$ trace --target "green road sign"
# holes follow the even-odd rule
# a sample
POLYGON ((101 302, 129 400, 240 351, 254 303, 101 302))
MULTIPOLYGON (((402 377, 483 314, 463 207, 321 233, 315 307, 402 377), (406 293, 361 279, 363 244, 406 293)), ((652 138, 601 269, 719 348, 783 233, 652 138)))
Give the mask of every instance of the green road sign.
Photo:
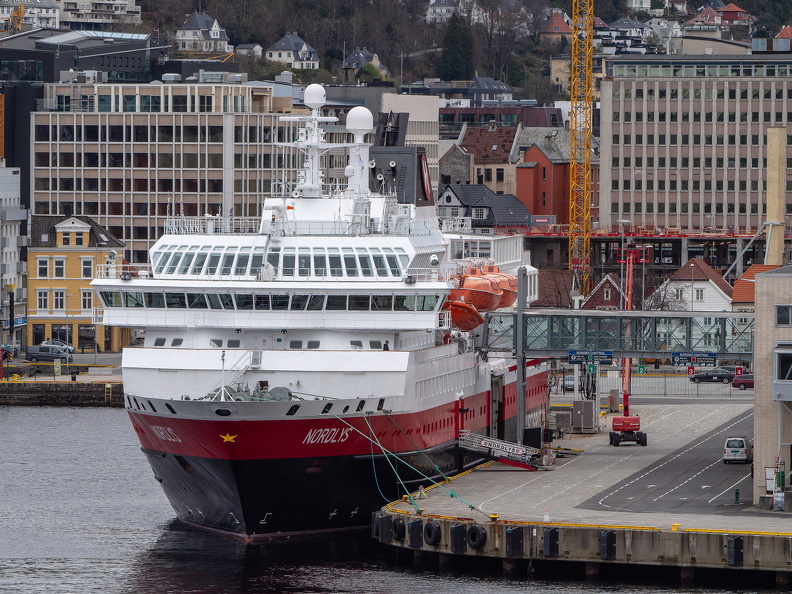
POLYGON ((639 367, 638 365, 638 374, 645 374, 646 372, 646 368, 644 365, 640 365, 639 367))
POLYGON ((593 364, 589 364, 587 367, 588 369, 588 373, 593 374, 595 374, 597 370, 597 366, 593 364))

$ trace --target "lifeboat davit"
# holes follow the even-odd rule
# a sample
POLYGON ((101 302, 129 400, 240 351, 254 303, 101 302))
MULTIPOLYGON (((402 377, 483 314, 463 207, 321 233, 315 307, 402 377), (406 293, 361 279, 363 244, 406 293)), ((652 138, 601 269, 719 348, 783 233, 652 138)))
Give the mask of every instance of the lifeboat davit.
POLYGON ((450 312, 453 325, 463 331, 468 331, 472 330, 480 325, 484 322, 484 318, 472 304, 460 301, 448 300, 443 304, 443 309, 450 312))
POLYGON ((503 293, 500 301, 496 309, 509 307, 516 302, 518 294, 518 281, 516 276, 509 274, 500 272, 498 266, 494 265, 489 265, 484 267, 484 273, 485 277, 490 278, 497 282, 503 293))
POLYGON ((459 287, 451 291, 450 298, 453 301, 463 302, 474 306, 477 311, 490 311, 498 308, 503 294, 503 291, 495 279, 484 276, 478 268, 471 268, 467 273, 459 279, 459 287))

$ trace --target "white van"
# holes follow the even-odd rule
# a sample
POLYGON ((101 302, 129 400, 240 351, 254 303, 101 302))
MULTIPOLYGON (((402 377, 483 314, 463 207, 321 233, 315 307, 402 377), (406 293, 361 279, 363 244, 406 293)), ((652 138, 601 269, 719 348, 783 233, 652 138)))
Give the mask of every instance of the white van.
POLYGON ((730 437, 726 439, 723 452, 723 460, 724 464, 731 462, 736 462, 751 463, 753 460, 753 450, 752 445, 748 438, 744 437, 730 437))

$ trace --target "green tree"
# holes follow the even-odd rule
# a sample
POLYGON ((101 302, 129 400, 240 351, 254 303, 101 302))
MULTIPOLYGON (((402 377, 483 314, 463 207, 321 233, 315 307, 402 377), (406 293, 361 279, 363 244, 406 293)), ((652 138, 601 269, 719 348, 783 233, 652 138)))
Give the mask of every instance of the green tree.
POLYGON ((355 76, 359 81, 364 82, 369 82, 373 80, 382 78, 381 72, 370 62, 364 64, 357 72, 355 76))
POLYGON ((468 80, 472 78, 474 70, 473 65, 472 38, 469 26, 454 13, 449 23, 443 41, 443 50, 436 66, 437 76, 443 80, 468 80))

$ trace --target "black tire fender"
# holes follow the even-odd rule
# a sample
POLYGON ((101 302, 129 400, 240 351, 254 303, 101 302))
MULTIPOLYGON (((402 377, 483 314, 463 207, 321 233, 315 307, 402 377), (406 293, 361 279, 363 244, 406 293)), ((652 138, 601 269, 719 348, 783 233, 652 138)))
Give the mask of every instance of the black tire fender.
POLYGON ((466 538, 466 542, 471 549, 478 550, 485 546, 487 539, 487 534, 485 529, 481 525, 475 524, 467 531, 466 538))
POLYGON ((427 545, 436 546, 440 544, 441 538, 441 525, 436 521, 429 521, 424 525, 423 534, 424 540, 427 545))
POLYGON ((391 533, 393 540, 400 541, 404 540, 406 532, 406 526, 404 520, 401 518, 397 518, 393 520, 391 528, 391 533))

